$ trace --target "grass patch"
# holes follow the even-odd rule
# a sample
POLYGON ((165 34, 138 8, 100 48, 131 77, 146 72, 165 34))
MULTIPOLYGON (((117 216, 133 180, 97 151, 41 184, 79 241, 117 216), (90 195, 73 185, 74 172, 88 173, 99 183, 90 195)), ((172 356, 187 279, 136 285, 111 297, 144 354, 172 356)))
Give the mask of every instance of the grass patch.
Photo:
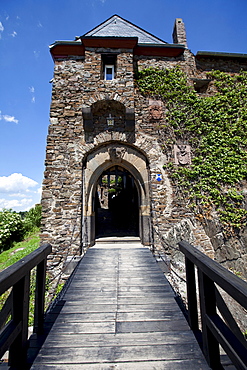
MULTIPOLYGON (((13 247, 5 251, 0 254, 0 271, 1 271, 18 261, 32 252, 40 246, 40 236, 39 238, 40 229, 36 226, 31 233, 27 235, 25 239, 21 242, 15 242, 13 247)), ((33 325, 34 307, 35 283, 36 269, 31 270, 30 293, 30 298, 29 321, 29 326, 33 325)), ((11 290, 10 289, 4 293, 0 298, 0 310, 1 310, 11 290)))
POLYGON ((0 256, 0 271, 1 271, 10 266, 24 257, 29 254, 40 246, 39 228, 35 228, 32 233, 27 236, 22 242, 16 242, 13 247, 8 250, 1 253, 0 256))

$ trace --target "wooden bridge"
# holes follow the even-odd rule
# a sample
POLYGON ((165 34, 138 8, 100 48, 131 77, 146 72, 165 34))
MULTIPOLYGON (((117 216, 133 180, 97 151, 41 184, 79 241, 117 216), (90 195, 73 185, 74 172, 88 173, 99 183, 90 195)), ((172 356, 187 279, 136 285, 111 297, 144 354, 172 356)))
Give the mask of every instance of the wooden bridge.
POLYGON ((1 355, 9 348, 10 369, 55 370, 90 369, 97 370, 115 369, 119 370, 180 369, 225 369, 219 349, 219 342, 232 361, 237 369, 247 369, 247 346, 243 336, 217 290, 215 283, 225 290, 247 310, 247 284, 185 242, 179 244, 186 257, 188 292, 188 321, 193 331, 190 328, 175 299, 174 293, 149 249, 138 242, 107 243, 98 243, 89 249, 73 273, 62 296, 46 316, 43 335, 43 313, 44 269, 46 257, 50 250, 50 245, 44 246, 10 268, 0 274, 0 294, 11 286, 13 287, 9 301, 2 310, 2 331, 0 335, 1 355), (27 342, 27 302, 26 298, 30 269, 37 264, 37 286, 34 334, 27 342), (194 264, 198 267, 201 314, 198 315, 194 264), (202 340, 202 352, 194 334, 202 340), (11 320, 4 326, 5 320, 11 313, 11 320), (201 326, 198 323, 201 316, 201 326))

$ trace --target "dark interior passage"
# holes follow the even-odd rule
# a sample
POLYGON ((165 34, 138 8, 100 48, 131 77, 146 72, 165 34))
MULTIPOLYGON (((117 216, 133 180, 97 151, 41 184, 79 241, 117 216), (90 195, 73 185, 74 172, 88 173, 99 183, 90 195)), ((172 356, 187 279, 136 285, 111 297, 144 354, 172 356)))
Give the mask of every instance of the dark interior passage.
POLYGON ((102 173, 98 181, 96 189, 95 200, 96 233, 96 237, 111 236, 139 236, 139 228, 138 195, 134 179, 128 171, 120 166, 115 166, 102 173))

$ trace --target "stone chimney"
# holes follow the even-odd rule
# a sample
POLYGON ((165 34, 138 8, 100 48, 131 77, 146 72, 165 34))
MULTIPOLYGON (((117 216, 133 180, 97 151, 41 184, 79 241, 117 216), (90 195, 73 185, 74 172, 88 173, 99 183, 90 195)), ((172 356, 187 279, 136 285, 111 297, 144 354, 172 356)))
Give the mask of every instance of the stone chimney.
POLYGON ((187 46, 187 41, 185 27, 183 20, 180 18, 176 18, 174 26, 173 35, 172 33, 173 39, 173 43, 178 44, 183 44, 186 48, 187 46))

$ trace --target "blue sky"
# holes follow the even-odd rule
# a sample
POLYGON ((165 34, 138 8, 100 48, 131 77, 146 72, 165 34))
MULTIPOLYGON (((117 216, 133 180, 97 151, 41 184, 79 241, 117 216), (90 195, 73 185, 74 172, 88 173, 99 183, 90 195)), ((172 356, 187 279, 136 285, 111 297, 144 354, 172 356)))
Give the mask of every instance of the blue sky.
POLYGON ((43 176, 45 155, 46 139, 49 122, 49 109, 51 97, 51 86, 49 82, 53 76, 53 62, 49 52, 49 45, 56 40, 74 40, 75 36, 80 36, 93 28, 114 14, 119 15, 167 42, 172 42, 171 36, 175 18, 182 18, 185 23, 187 34, 188 46, 195 54, 198 50, 243 53, 247 53, 247 0, 209 0, 205 1, 179 0, 131 0, 0 0, 0 208, 11 208, 17 211, 27 210, 40 201, 40 192, 43 176))

